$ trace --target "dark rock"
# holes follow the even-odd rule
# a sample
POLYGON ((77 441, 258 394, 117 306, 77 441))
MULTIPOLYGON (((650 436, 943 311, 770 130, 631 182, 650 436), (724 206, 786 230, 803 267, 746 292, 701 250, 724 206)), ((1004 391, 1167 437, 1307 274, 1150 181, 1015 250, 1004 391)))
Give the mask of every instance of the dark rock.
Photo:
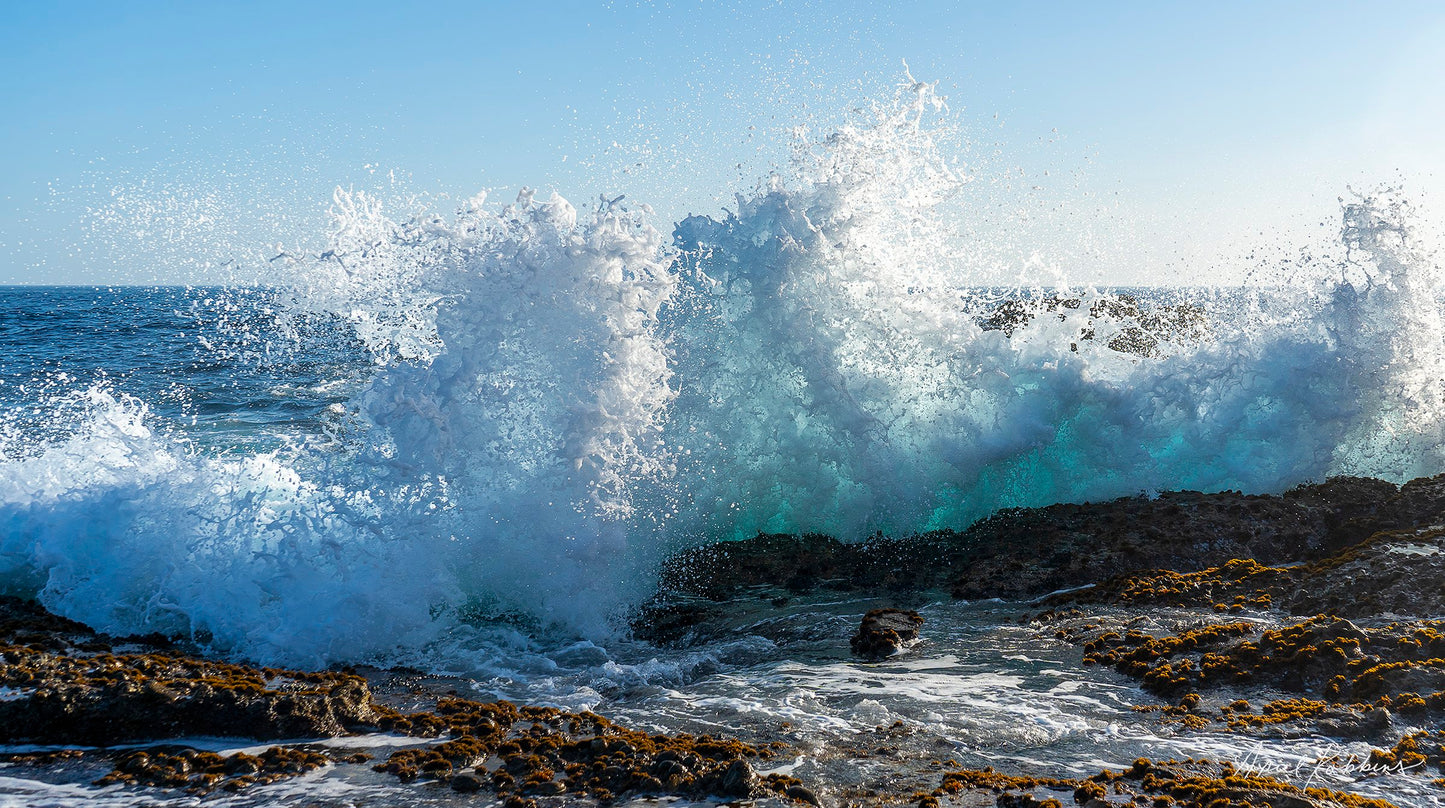
POLYGON ((40 638, 51 649, 68 646, 67 640, 79 641, 84 638, 93 637, 95 633, 87 626, 52 614, 38 603, 11 596, 0 596, 0 644, 27 645, 40 638))
POLYGON ((144 752, 135 752, 121 758, 117 766, 118 770, 126 773, 137 774, 146 770, 150 764, 150 756, 144 752))
POLYGON ((1404 616, 1433 616, 1445 614, 1445 588, 1438 583, 1445 579, 1445 529, 1379 532, 1366 540, 1326 558, 1287 567, 1270 567, 1251 560, 1233 560, 1220 566, 1187 573, 1156 569, 1117 576, 1087 590, 1063 593, 1043 601, 1050 606, 1066 603, 1107 603, 1116 605, 1201 607, 1233 612, 1280 605, 1295 615, 1327 614, 1353 619, 1378 617, 1389 614, 1404 616))
POLYGON ((96 781, 96 785, 105 786, 114 784, 139 785, 167 788, 187 788, 196 793, 205 793, 219 788, 231 791, 239 791, 260 783, 269 783, 306 773, 326 765, 331 761, 327 755, 309 750, 281 747, 272 747, 255 756, 240 752, 228 757, 211 752, 203 752, 192 749, 179 749, 172 753, 158 750, 131 753, 121 757, 113 771, 96 781))
POLYGON ((1313 726, 1306 728, 1310 735, 1337 738, 1370 738, 1383 737, 1393 729, 1394 723, 1391 711, 1381 706, 1367 711, 1348 709, 1336 709, 1321 715, 1313 722, 1313 726))
POLYGON ((997 808, 1056 808, 1059 804, 1058 800, 1053 800, 1053 806, 1049 806, 1049 800, 1042 800, 1031 794, 1024 794, 1005 792, 997 796, 996 801, 997 808))
POLYGON ((469 772, 464 772, 453 777, 450 782, 450 787, 455 791, 462 793, 474 793, 479 791, 484 787, 484 783, 476 774, 469 772))
POLYGON ((821 806, 821 802, 817 795, 810 789, 801 785, 792 785, 785 790, 785 794, 790 798, 816 806, 821 806))
MULTIPOLYGON (((1101 582, 1117 575, 1148 570, 1200 571, 1236 559, 1253 559, 1265 565, 1327 559, 1383 530, 1404 530, 1445 522, 1445 477, 1416 479, 1402 487, 1372 478, 1338 477, 1276 495, 1248 495, 1233 491, 1210 493, 1184 491, 1123 498, 1107 502, 1003 510, 959 532, 947 530, 894 539, 876 536, 864 542, 846 543, 827 536, 761 534, 753 539, 709 545, 680 554, 664 565, 659 599, 633 622, 641 637, 667 643, 683 639, 715 614, 693 598, 727 601, 753 589, 768 600, 810 590, 891 593, 945 589, 960 599, 1027 598, 1101 582)), ((1403 584, 1390 584, 1386 606, 1409 604, 1410 589, 1403 584)))
MULTIPOLYGON (((543 796, 555 796, 566 792, 566 786, 562 783, 552 780, 546 780, 541 782, 533 783, 527 787, 527 792, 534 795, 543 796)), ((645 791, 660 791, 661 783, 656 783, 657 788, 649 788, 644 784, 641 789, 645 791)))
POLYGON ((675 644, 685 642, 692 637, 698 627, 705 625, 718 616, 719 607, 711 601, 699 601, 673 592, 669 597, 654 599, 640 608, 631 621, 632 630, 636 636, 653 642, 675 644))
POLYGON ((374 724, 370 690, 365 680, 351 674, 286 672, 165 654, 86 654, 44 651, 22 646, 0 646, 0 684, 22 690, 21 697, 0 701, 0 741, 104 745, 194 735, 238 736, 265 740, 342 735, 352 727, 365 728, 374 724))
POLYGON ((1373 616, 1390 613, 1401 615, 1437 616, 1445 613, 1445 529, 1424 530, 1405 530, 1380 533, 1335 555, 1293 570, 1295 579, 1287 592, 1283 592, 1278 599, 1294 614, 1332 613, 1349 617, 1373 616))
POLYGON ((850 645, 854 654, 871 661, 877 661, 899 653, 905 646, 918 638, 918 628, 925 621, 917 612, 888 608, 870 611, 865 615, 857 632, 851 639, 850 645))
POLYGON ((723 796, 748 796, 752 791, 756 783, 756 777, 750 765, 744 760, 738 759, 730 763, 723 772, 720 779, 720 788, 723 796))

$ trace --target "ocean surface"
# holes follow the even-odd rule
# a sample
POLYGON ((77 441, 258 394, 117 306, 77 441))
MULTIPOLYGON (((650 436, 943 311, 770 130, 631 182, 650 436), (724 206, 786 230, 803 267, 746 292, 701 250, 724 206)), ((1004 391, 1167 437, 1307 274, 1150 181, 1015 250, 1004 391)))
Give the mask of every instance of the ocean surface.
MULTIPOLYGON (((1165 736, 1128 709, 1151 699, 1123 679, 1077 671, 1077 649, 1037 646, 999 604, 921 603, 930 638, 919 654, 879 668, 848 660, 844 641, 869 602, 804 601, 740 620, 727 637, 681 651, 628 640, 625 616, 652 593, 659 561, 678 549, 765 532, 823 532, 848 540, 967 525, 1003 507, 1085 501, 1173 489, 1274 491, 1344 472, 1401 481, 1445 470, 1445 340, 1439 268, 1412 228, 1408 205, 1388 193, 1344 202, 1337 248, 1249 288, 1121 289, 981 285, 936 208, 962 178, 935 151, 920 120, 927 87, 869 124, 839 129, 789 181, 766 181, 728 213, 665 224, 622 199, 582 206, 531 195, 393 221, 367 196, 338 191, 326 250, 275 258, 286 269, 264 287, 0 288, 0 592, 38 597, 50 610, 114 634, 175 633, 230 658, 297 667, 392 664, 463 677, 475 695, 593 710, 649 728, 783 737, 803 750, 796 772, 840 779, 868 774, 835 750, 901 720, 915 752, 982 764, 1031 759, 1089 772, 1143 755, 1219 755, 1289 767, 1330 752, 1319 739, 1249 741, 1202 733, 1165 736)), ((233 801, 316 798, 384 804, 395 785, 320 774, 233 801)), ((0 776, 0 803, 105 801, 87 790, 0 776)), ((1394 800, 1427 805, 1434 797, 1391 792, 1394 800)))

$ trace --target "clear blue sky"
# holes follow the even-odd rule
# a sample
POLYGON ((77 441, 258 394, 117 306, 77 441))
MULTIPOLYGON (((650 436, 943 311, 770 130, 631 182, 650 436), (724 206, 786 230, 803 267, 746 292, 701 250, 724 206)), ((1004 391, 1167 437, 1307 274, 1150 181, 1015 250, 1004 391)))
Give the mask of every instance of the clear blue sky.
POLYGON ((934 80, 994 166, 1014 169, 1042 194, 1036 205, 1088 209, 1076 231, 1039 236, 1041 248, 1122 282, 1193 272, 1211 257, 1330 217, 1346 184, 1366 187, 1400 178, 1426 198, 1445 193, 1445 4, 1305 2, 1117 3, 633 2, 536 4, 348 2, 160 3, 9 3, 0 14, 0 283, 205 281, 209 264, 321 234, 331 189, 340 184, 445 200, 489 189, 505 200, 522 184, 557 190, 577 202, 617 192, 654 205, 661 219, 717 210, 785 155, 786 129, 797 121, 825 122, 864 98, 881 96, 900 76, 903 59, 919 79, 934 80))

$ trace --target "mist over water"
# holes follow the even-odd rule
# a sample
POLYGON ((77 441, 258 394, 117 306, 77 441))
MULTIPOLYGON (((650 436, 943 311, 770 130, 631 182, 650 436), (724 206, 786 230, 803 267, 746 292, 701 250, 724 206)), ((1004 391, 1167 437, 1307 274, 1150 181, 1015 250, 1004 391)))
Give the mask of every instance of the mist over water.
MULTIPOLYGON (((501 206, 479 196, 454 211, 393 220, 374 197, 338 190, 326 250, 278 256, 263 318, 232 317, 211 344, 230 377, 282 370, 304 381, 318 416, 272 429, 266 441, 219 440, 174 427, 184 414, 129 390, 124 379, 52 382, 45 396, 5 391, 54 415, 46 431, 12 414, 0 441, 0 590, 37 595, 54 611, 114 633, 177 632, 227 653, 295 665, 402 658, 489 620, 600 639, 615 629, 617 616, 649 594, 656 565, 669 551, 763 531, 829 533, 845 539, 965 526, 999 509, 1176 489, 1275 491, 1340 472, 1403 480, 1445 470, 1445 346, 1440 269, 1401 192, 1353 195, 1343 203, 1337 251, 1303 257, 1272 283, 1239 289, 1137 290, 1131 295, 1051 281, 999 289, 986 245, 969 244, 965 189, 972 178, 948 151, 951 115, 928 84, 912 82, 821 138, 799 132, 792 170, 765 178, 724 214, 690 217, 670 228, 638 200, 605 197, 581 206, 527 192, 501 206), (353 354, 330 364, 275 364, 318 340, 353 354)), ((215 294, 253 311, 258 293, 233 289, 215 294)))

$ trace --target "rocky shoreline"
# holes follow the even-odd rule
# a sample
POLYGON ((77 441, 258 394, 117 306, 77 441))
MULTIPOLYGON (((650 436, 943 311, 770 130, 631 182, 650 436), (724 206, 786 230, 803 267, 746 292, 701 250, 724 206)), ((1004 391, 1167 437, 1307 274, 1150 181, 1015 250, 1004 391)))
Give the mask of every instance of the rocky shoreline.
POLYGON ((1445 594, 1430 582, 1445 580, 1445 539, 1431 527, 1445 524, 1445 474, 1396 486, 1378 479, 1342 477, 1276 494, 1173 492, 1103 502, 1005 510, 962 531, 939 531, 906 538, 877 537, 860 543, 843 543, 829 536, 764 534, 748 540, 709 545, 674 557, 665 564, 659 592, 632 623, 635 631, 652 641, 679 642, 727 603, 746 597, 776 600, 814 592, 875 593, 907 601, 934 594, 965 600, 1026 601, 1069 590, 1094 589, 1098 593, 1071 595, 1066 600, 1137 605, 1215 605, 1212 594, 1254 597, 1258 606, 1281 604, 1297 614, 1342 610, 1352 615, 1399 610, 1401 614, 1445 615, 1445 594), (1303 566, 1303 571, 1278 573, 1271 582, 1241 578, 1262 565, 1303 566), (1147 580, 1178 581, 1179 595, 1142 596, 1147 580), (1369 596, 1357 598, 1357 584, 1366 581, 1369 596))
MULTIPOLYGON (((1077 646, 1082 666, 1116 671, 1159 699, 1136 707, 1141 717, 1191 731, 1233 733, 1262 738, 1308 735, 1362 739, 1376 750, 1354 764, 1392 776, 1428 776, 1445 789, 1445 526, 1444 475, 1397 486, 1376 480, 1340 478, 1273 496, 1184 492, 1001 513, 964 531, 845 544, 824 536, 767 536, 694 550, 667 562, 659 593, 633 620, 634 633, 656 644, 700 644, 728 630, 724 615, 751 601, 763 609, 822 593, 865 593, 907 607, 933 598, 1026 600, 1018 619, 1041 639, 1077 646)), ((500 800, 511 808, 570 801, 604 804, 650 795, 708 801, 767 800, 798 804, 998 805, 1002 808, 1052 808, 1059 803, 1173 806, 1386 806, 1380 801, 1238 771, 1230 761, 1160 761, 1083 778, 951 768, 936 760, 937 785, 919 790, 841 794, 766 768, 762 762, 790 752, 779 740, 659 733, 624 726, 596 714, 439 695, 428 709, 403 711, 376 687, 386 676, 353 670, 291 671, 213 660, 163 637, 110 638, 18 598, 0 598, 0 744, 10 744, 0 768, 70 767, 92 772, 97 786, 137 790, 186 789, 199 795, 249 790, 329 766, 363 766, 417 787, 500 800), (418 739, 376 761, 363 749, 306 742, 379 733, 418 739), (225 755, 185 745, 185 737, 240 737, 274 745, 225 755)), ((929 630, 918 613, 893 607, 868 614, 852 646, 866 660, 902 653, 929 630)))
POLYGON ((351 671, 300 672, 227 663, 184 654, 160 638, 111 638, 49 613, 33 602, 0 596, 0 744, 39 744, 77 748, 0 754, 0 763, 38 767, 90 757, 113 765, 94 785, 235 792, 302 774, 323 766, 366 763, 366 753, 339 754, 294 743, 273 746, 257 754, 238 753, 226 756, 187 747, 179 739, 196 736, 238 738, 266 741, 334 738, 373 732, 442 740, 395 752, 372 767, 406 782, 440 783, 459 793, 489 792, 513 808, 528 808, 536 797, 574 795, 605 803, 640 793, 739 799, 773 794, 795 802, 818 803, 815 795, 794 778, 756 775, 749 761, 774 755, 773 750, 718 737, 652 734, 629 729, 594 714, 449 697, 437 698, 433 710, 404 713, 378 700, 368 679, 351 671))
MULTIPOLYGON (((662 589, 633 627, 652 641, 685 645, 709 641, 723 623, 717 616, 750 599, 780 604, 809 592, 877 594, 906 606, 941 597, 966 600, 996 598, 1035 604, 1022 618, 1040 634, 1081 647, 1083 665, 1109 667, 1137 681, 1162 702, 1134 708, 1184 730, 1226 732, 1255 737, 1321 737, 1364 740, 1378 745, 1368 758, 1330 763, 1372 771, 1432 777, 1435 786, 1445 788, 1445 576, 1445 480, 1444 475, 1398 485, 1367 478, 1337 478, 1277 495, 1176 492, 1089 504, 1004 511, 964 531, 844 544, 829 537, 762 535, 747 541, 701 548, 669 562, 662 589)), ((925 808, 961 784, 994 790, 999 806, 1040 804, 1040 779, 1026 790, 974 772, 917 797, 925 808)), ((1255 804, 1362 804, 1348 795, 1310 795, 1264 786, 1255 804)), ((1158 804, 1208 805, 1172 786, 1148 798, 1158 804)), ((1227 777, 1228 762, 1189 761, 1194 776, 1227 777)), ((1222 805, 1249 799, 1215 795, 1222 805)))

